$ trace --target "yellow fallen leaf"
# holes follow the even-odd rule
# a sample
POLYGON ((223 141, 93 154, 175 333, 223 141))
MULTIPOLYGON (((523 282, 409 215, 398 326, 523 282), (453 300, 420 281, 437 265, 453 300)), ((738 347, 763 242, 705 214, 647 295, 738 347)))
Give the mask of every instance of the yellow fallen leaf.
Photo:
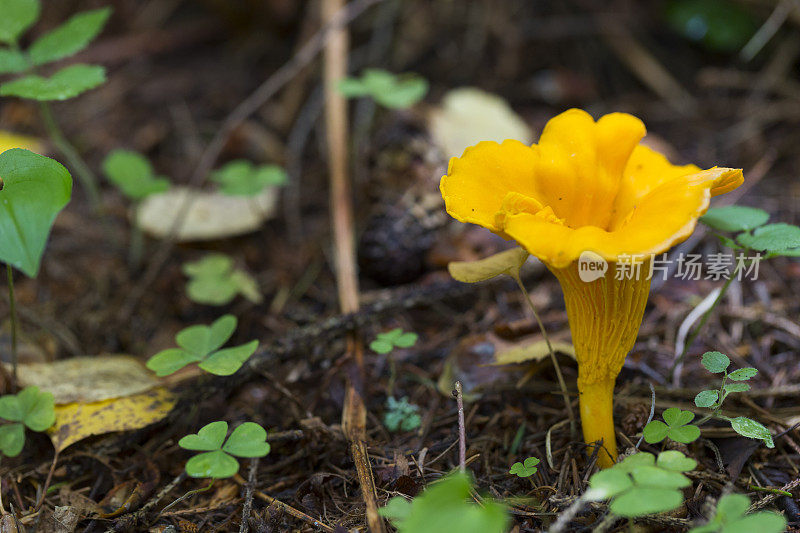
POLYGON ((0 130, 0 153, 15 148, 23 148, 38 153, 43 153, 44 149, 42 144, 37 138, 12 133, 7 131, 0 130))
MULTIPOLYGON (((495 357, 495 361, 492 365, 503 365, 518 364, 533 361, 539 361, 549 356, 549 351, 547 344, 544 340, 538 340, 531 343, 516 345, 498 352, 495 357)), ((553 351, 568 355, 575 359, 575 352, 574 348, 570 343, 560 342, 551 342, 553 351)))
POLYGON ((56 404, 64 404, 74 402, 94 402, 141 393, 159 384, 159 380, 136 358, 125 355, 101 355, 97 356, 82 356, 53 362, 22 364, 18 369, 20 384, 24 386, 35 386, 52 393, 56 404))
POLYGON ((451 276, 458 281, 466 283, 474 283, 487 280, 503 274, 515 275, 526 261, 529 255, 527 251, 519 247, 515 247, 482 259, 474 261, 457 261, 448 263, 448 270, 451 276))
POLYGON ((429 116, 429 126, 434 142, 440 149, 445 158, 460 156, 467 147, 472 146, 481 141, 492 141, 501 142, 506 139, 515 139, 529 145, 533 142, 533 133, 522 118, 514 112, 505 100, 498 96, 478 89, 468 87, 451 90, 444 97, 440 106, 433 109, 429 116))
POLYGON ((52 442, 57 451, 61 451, 74 443, 91 436, 113 432, 138 429, 154 423, 166 417, 177 402, 177 397, 166 388, 157 387, 142 393, 125 397, 86 403, 77 402, 55 406, 56 422, 48 431, 52 442))

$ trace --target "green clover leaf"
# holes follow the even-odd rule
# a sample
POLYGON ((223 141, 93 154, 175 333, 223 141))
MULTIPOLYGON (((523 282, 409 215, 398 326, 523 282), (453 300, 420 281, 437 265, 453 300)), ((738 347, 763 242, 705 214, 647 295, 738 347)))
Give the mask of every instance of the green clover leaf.
POLYGON ((43 392, 34 386, 28 386, 15 395, 7 395, 0 397, 0 417, 13 423, 0 426, 0 452, 7 456, 12 457, 18 455, 23 448, 25 439, 24 431, 25 427, 33 431, 42 432, 51 427, 55 422, 54 398, 51 392, 43 392))
POLYGON ((172 348, 159 352, 149 359, 146 366, 160 376, 165 376, 173 373, 189 364, 197 363, 200 368, 212 374, 224 376, 230 375, 239 370, 244 363, 256 350, 258 346, 258 341, 254 340, 242 345, 225 349, 219 349, 229 340, 236 328, 237 320, 233 315, 225 315, 209 326, 201 325, 190 326, 179 332, 176 336, 176 341, 180 348, 172 348))
POLYGON ((254 166, 252 162, 245 160, 236 160, 230 162, 211 174, 211 180, 220 185, 220 191, 224 194, 234 196, 255 196, 269 186, 281 186, 287 184, 287 176, 285 171, 282 167, 275 165, 266 165, 254 166))
POLYGON ((508 522, 508 514, 504 505, 489 498, 485 498, 480 505, 473 503, 470 497, 472 486, 470 478, 466 473, 456 472, 432 484, 409 504, 403 497, 395 497, 383 508, 378 511, 381 515, 389 518, 400 533, 438 533, 446 531, 477 533, 505 533, 508 522))
POLYGON ((705 525, 690 529, 690 533, 740 533, 757 531, 761 533, 779 533, 785 530, 787 525, 786 519, 782 515, 772 512, 764 511, 746 515, 750 505, 750 500, 747 496, 739 494, 728 494, 720 498, 713 518, 705 525))
POLYGON ((217 421, 206 425, 195 434, 185 436, 179 442, 179 446, 188 450, 204 452, 189 459, 185 466, 186 471, 191 477, 208 478, 224 478, 231 477, 239 471, 239 462, 234 456, 247 458, 262 457, 268 454, 271 446, 265 441, 267 434, 263 427, 251 422, 246 422, 235 428, 226 441, 228 426, 227 422, 217 421))
POLYGON ((187 294, 192 301, 203 304, 212 305, 224 305, 232 301, 239 293, 248 300, 254 303, 260 303, 263 299, 255 279, 243 270, 235 268, 233 259, 225 254, 213 253, 195 262, 188 262, 183 265, 183 272, 190 278, 187 284, 187 294))
POLYGON ((534 474, 538 471, 537 465, 541 462, 537 457, 530 457, 521 462, 517 462, 512 465, 509 471, 510 474, 514 474, 520 477, 528 477, 534 474))
MULTIPOLYGON (((681 473, 694 469, 698 463, 676 450, 663 452, 657 457, 645 452, 640 452, 626 458, 612 467, 594 474, 590 479, 590 486, 584 497, 590 501, 611 500, 609 507, 612 513, 624 517, 633 517, 668 511, 679 507, 683 501, 683 495, 681 489, 691 485, 691 481, 681 473)), ((686 418, 679 416, 673 420, 682 421, 686 418)))
POLYGON ((668 437, 674 441, 684 443, 690 443, 700 437, 700 431, 698 427, 689 423, 693 420, 695 415, 689 411, 682 411, 677 408, 669 408, 664 411, 662 415, 664 422, 654 420, 647 424, 643 431, 644 439, 651 444, 659 442, 668 437))
POLYGON ((387 411, 384 416, 384 424, 388 430, 392 432, 403 431, 411 431, 419 427, 421 423, 421 418, 418 413, 419 409, 418 405, 411 404, 405 396, 399 400, 390 396, 386 403, 387 411))
POLYGON ((346 78, 340 81, 338 89, 341 94, 348 98, 369 96, 383 106, 394 109, 401 109, 411 107, 422 99, 428 91, 428 81, 416 74, 396 75, 384 70, 376 69, 365 69, 360 78, 346 78))
POLYGON ((126 196, 132 200, 137 201, 153 194, 163 192, 169 189, 170 183, 168 179, 155 175, 149 160, 136 152, 118 149, 110 153, 103 162, 103 169, 109 181, 115 185, 126 196))
POLYGON ((379 354, 386 354, 391 352, 395 347, 400 348, 408 348, 416 344, 418 337, 417 333, 409 332, 405 332, 400 328, 396 328, 387 332, 378 333, 375 340, 370 343, 370 349, 379 354))

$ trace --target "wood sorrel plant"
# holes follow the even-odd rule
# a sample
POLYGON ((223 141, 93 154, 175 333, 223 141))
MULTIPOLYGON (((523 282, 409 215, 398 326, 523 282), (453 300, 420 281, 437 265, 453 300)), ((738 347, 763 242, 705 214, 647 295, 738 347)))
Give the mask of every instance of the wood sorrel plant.
POLYGON ((711 197, 733 190, 743 182, 742 170, 716 167, 704 171, 693 165, 675 166, 662 155, 640 143, 646 132, 642 121, 625 113, 608 114, 596 122, 585 112, 574 108, 548 121, 537 144, 530 147, 518 141, 482 142, 465 150, 461 158, 453 158, 439 186, 449 214, 460 221, 481 225, 504 237, 516 240, 526 251, 540 259, 557 278, 563 290, 578 363, 578 384, 584 440, 588 443, 603 443, 597 461, 603 468, 613 465, 617 456, 613 417, 613 392, 615 380, 638 333, 650 286, 649 255, 663 252, 691 235, 699 217, 707 211, 711 197), (641 275, 621 276, 600 274, 595 278, 584 282, 579 271, 579 259, 586 253, 604 262, 612 273, 627 260, 640 265, 641 275))

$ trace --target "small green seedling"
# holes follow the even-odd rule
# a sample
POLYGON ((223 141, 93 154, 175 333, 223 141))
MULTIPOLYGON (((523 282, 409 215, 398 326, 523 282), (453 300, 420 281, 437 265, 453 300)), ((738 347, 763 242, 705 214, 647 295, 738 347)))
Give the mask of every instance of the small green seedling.
POLYGON ((513 474, 521 478, 530 477, 538 471, 537 465, 541 462, 537 457, 530 457, 521 462, 517 462, 512 465, 509 471, 510 474, 513 474))
POLYGON ((31 386, 24 389, 15 395, 7 395, 0 397, 0 417, 12 423, 0 426, 0 452, 9 457, 17 456, 23 450, 25 439, 25 427, 33 431, 42 432, 48 429, 55 423, 54 398, 50 392, 41 392, 36 386, 31 386))
POLYGON ((365 69, 360 78, 346 78, 340 81, 338 88, 340 93, 348 98, 369 96, 378 103, 388 108, 399 109, 411 107, 422 99, 428 91, 428 84, 427 80, 415 74, 395 75, 384 70, 376 69, 365 69))
POLYGON ((645 427, 643 433, 645 441, 652 444, 660 442, 666 438, 669 438, 674 441, 686 444, 695 441, 700 435, 700 431, 699 427, 689 423, 694 419, 695 415, 689 411, 683 411, 677 408, 669 408, 664 411, 662 415, 664 422, 654 420, 648 423, 645 427))
POLYGON ((746 514, 750 506, 750 501, 747 496, 740 494, 728 494, 719 499, 714 517, 707 524, 692 528, 688 533, 741 533, 748 532, 771 533, 779 533, 785 531, 787 524, 785 517, 777 513, 766 511, 746 514))
POLYGON ((654 455, 644 452, 640 452, 628 457, 612 467, 594 474, 589 481, 590 487, 582 498, 591 501, 611 500, 609 506, 610 512, 617 516, 630 518, 669 511, 678 507, 683 503, 682 489, 691 485, 691 481, 682 473, 694 469, 698 463, 675 449, 659 453, 657 459, 654 455))
POLYGON ((254 422, 246 422, 236 427, 227 439, 228 424, 224 421, 217 421, 209 424, 200 429, 198 433, 185 436, 178 443, 180 447, 188 450, 205 452, 193 457, 186 462, 185 469, 189 476, 197 478, 227 478, 237 474, 240 465, 236 457, 247 458, 264 457, 270 452, 270 445, 266 441, 267 434, 264 428, 254 422))
POLYGON ((780 256, 795 257, 800 257, 800 227, 783 223, 766 224, 770 215, 765 211, 756 208, 741 206, 726 206, 710 209, 700 220, 713 229, 724 232, 733 233, 739 233, 732 239, 722 235, 717 235, 723 244, 733 249, 748 250, 753 250, 766 253, 765 258, 780 256))
POLYGON ((228 314, 218 319, 209 326, 201 325, 195 325, 184 329, 176 335, 176 341, 179 347, 161 351, 149 359, 146 366, 160 376, 166 376, 192 363, 197 363, 200 368, 212 374, 223 376, 234 374, 255 351, 259 345, 257 340, 231 348, 220 349, 231 337, 236 328, 237 318, 228 314))
POLYGON ((706 416, 704 420, 714 417, 729 421, 736 432, 745 437, 763 440, 769 449, 775 446, 768 428, 747 417, 730 418, 719 414, 722 404, 731 393, 750 391, 750 385, 745 382, 758 374, 757 368, 747 367, 728 372, 731 362, 729 356, 717 351, 710 351, 702 355, 702 364, 709 372, 723 375, 719 389, 715 390, 703 390, 695 396, 695 404, 699 407, 712 409, 711 414, 706 416))
POLYGON ((0 261, 6 262, 12 333, 11 353, 14 376, 17 368, 17 329, 16 308, 14 296, 12 266, 33 279, 37 276, 48 237, 56 217, 70 200, 72 191, 72 179, 68 170, 56 161, 24 149, 11 149, 0 154, 0 239, 0 261))
MULTIPOLYGON (((150 195, 163 192, 169 189, 170 183, 168 179, 162 176, 156 176, 150 163, 146 158, 136 152, 120 149, 110 153, 103 162, 103 170, 108 180, 113 184, 130 200, 136 204, 150 195)), ((144 251, 144 241, 141 229, 138 224, 134 223, 131 234, 129 252, 129 263, 132 268, 137 267, 141 262, 144 251)))
MULTIPOLYGON (((18 47, 18 39, 39 17, 40 6, 37 0, 0 0, 0 11, 3 15, 0 25, 0 41, 10 47, 2 50, 4 62, 0 66, 0 73, 11 73, 28 72, 33 68, 71 56, 85 48, 101 31, 111 13, 111 8, 107 7, 78 13, 60 26, 36 39, 25 52, 18 47)), ((105 68, 94 65, 77 64, 64 67, 48 78, 30 73, 14 80, 0 84, 0 96, 14 96, 41 101, 69 99, 105 82, 105 68)))
POLYGON ((188 298, 197 303, 211 305, 224 305, 231 302, 239 293, 248 300, 254 303, 260 303, 263 299, 255 279, 243 270, 234 267, 234 262, 232 258, 224 254, 208 254, 203 259, 183 264, 183 271, 190 279, 186 287, 188 298))
POLYGON ((391 396, 387 398, 386 405, 387 411, 384 416, 384 424, 387 429, 392 432, 404 431, 412 431, 418 428, 421 423, 421 418, 418 412, 419 406, 409 403, 406 397, 397 400, 391 396))
POLYGON ((127 150, 118 149, 110 153, 103 162, 103 170, 108 180, 118 188, 126 197, 135 202, 140 201, 150 195, 168 190, 171 182, 166 177, 155 175, 152 166, 147 158, 136 152, 127 150))
POLYGON ((400 496, 395 497, 388 501, 386 506, 380 509, 379 513, 390 520, 399 533, 440 533, 446 531, 465 533, 504 533, 509 520, 508 514, 504 505, 489 498, 484 498, 480 506, 471 499, 472 483, 469 474, 458 472, 449 475, 433 484, 411 502, 400 496))
POLYGON ((390 331, 378 334, 375 340, 370 343, 370 349, 379 354, 388 354, 395 348, 408 348, 414 345, 418 339, 418 334, 411 332, 404 332, 401 328, 397 328, 390 331))
POLYGON ((256 166, 246 160, 236 160, 230 162, 211 174, 211 180, 217 183, 222 193, 233 196, 254 196, 262 192, 267 186, 284 186, 287 182, 287 176, 285 171, 282 167, 275 165, 264 165, 256 166))

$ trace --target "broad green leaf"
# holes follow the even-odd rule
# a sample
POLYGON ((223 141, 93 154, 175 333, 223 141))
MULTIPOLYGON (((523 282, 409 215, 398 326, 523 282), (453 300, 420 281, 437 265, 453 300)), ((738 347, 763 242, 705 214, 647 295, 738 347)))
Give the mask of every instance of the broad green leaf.
POLYGON ((134 200, 140 200, 152 194, 166 191, 171 186, 168 179, 160 177, 155 177, 150 162, 144 157, 136 152, 125 150, 115 150, 108 155, 103 163, 103 170, 107 178, 127 197, 134 200))
POLYGON ((6 83, 0 84, 0 96, 14 96, 41 101, 64 100, 72 98, 81 94, 102 84, 106 81, 105 71, 103 67, 95 65, 76 64, 63 68, 48 78, 35 75, 28 75, 6 83))
POLYGON ((746 383, 726 383, 724 386, 724 390, 728 393, 743 392, 750 390, 750 385, 746 383))
POLYGON ((438 533, 449 531, 464 533, 505 533, 509 517, 504 506, 487 498, 480 506, 472 502, 470 498, 471 483, 467 474, 455 473, 429 486, 427 490, 413 500, 410 511, 401 519, 395 519, 394 524, 400 533, 438 533))
POLYGON ((411 503, 401 496, 395 496, 388 501, 386 505, 378 510, 379 514, 393 522, 406 520, 411 511, 411 503))
POLYGON ((217 421, 208 424, 199 430, 197 434, 191 434, 181 438, 178 444, 181 448, 198 451, 212 451, 221 449, 227 433, 228 425, 226 421, 217 421))
POLYGON ((231 337, 237 326, 238 322, 237 318, 233 315, 227 313, 212 323, 209 328, 210 333, 208 349, 209 352, 216 350, 225 344, 231 337))
POLYGON ((645 487, 637 487, 636 489, 627 492, 615 498, 610 505, 610 510, 617 515, 624 517, 634 517, 664 512, 677 508, 683 503, 683 495, 681 491, 672 489, 645 487))
POLYGON ((17 422, 22 422, 24 419, 24 414, 22 406, 17 395, 10 394, 0 397, 0 418, 10 421, 17 422))
POLYGON ((743 233, 737 236, 737 241, 742 245, 753 250, 773 252, 779 253, 788 249, 800 247, 800 227, 783 223, 776 223, 763 226, 757 228, 751 233, 743 233))
POLYGON ((623 493, 633 487, 633 481, 626 471, 616 468, 609 468, 611 469, 602 470, 592 475, 589 481, 590 485, 589 489, 586 494, 587 499, 596 501, 608 499, 623 493))
POLYGON ((156 354, 149 359, 146 364, 147 368, 156 373, 157 376, 162 377, 173 373, 190 364, 201 360, 203 357, 180 348, 171 348, 162 351, 156 354))
POLYGON ((517 247, 491 256, 480 260, 468 262, 450 262, 448 265, 448 270, 451 276, 458 281, 466 283, 474 283, 487 280, 503 274, 516 275, 529 256, 528 252, 521 248, 517 247))
POLYGON ((755 439, 763 440, 768 448, 774 448, 774 444, 770 432, 765 426, 747 417, 737 417, 730 420, 733 429, 742 436, 755 439))
POLYGON ((213 478, 217 479, 230 477, 236 474, 239 469, 239 464, 237 460, 228 454, 220 450, 200 454, 193 457, 188 460, 185 466, 186 471, 189 476, 197 478, 213 478))
POLYGON ((757 369, 749 367, 739 369, 728 374, 728 379, 735 381, 744 381, 748 380, 753 377, 758 373, 757 369))
POLYGON ((706 408, 710 407, 717 403, 719 396, 719 392, 716 390, 704 390, 697 394, 694 401, 696 406, 706 408))
POLYGON ((769 215, 766 211, 756 208, 732 205, 728 206, 713 208, 709 209, 707 213, 700 218, 701 222, 719 231, 734 232, 747 231, 763 225, 768 221, 769 215))
POLYGON ((660 442, 667 437, 670 427, 666 424, 657 420, 653 420, 644 427, 643 435, 646 442, 652 444, 660 442))
POLYGON ((5 49, 0 49, 0 74, 20 72, 26 69, 27 66, 24 55, 18 51, 5 49))
POLYGON ((0 154, 0 172, 4 185, 0 193, 0 260, 11 265, 31 277, 36 277, 49 233, 56 216, 71 198, 72 180, 68 171, 56 161, 23 149, 12 149, 0 154))
POLYGON ((703 354, 702 359, 702 364, 709 372, 716 373, 721 373, 725 371, 730 364, 730 360, 726 355, 716 351, 711 351, 703 354))
POLYGON ((9 457, 16 457, 23 449, 25 440, 24 427, 22 423, 17 422, 0 426, 0 453, 9 457))
POLYGON ((56 417, 54 409, 54 398, 52 393, 40 390, 34 386, 28 386, 17 394, 23 417, 22 421, 29 429, 39 432, 44 431, 52 426, 55 422, 56 417))
POLYGON ((699 427, 692 425, 682 425, 684 426, 670 427, 668 437, 674 441, 686 444, 690 443, 698 439, 701 433, 699 427))
POLYGON ((667 450, 659 454, 656 461, 657 466, 664 469, 680 472, 684 472, 692 470, 697 466, 697 462, 694 460, 685 456, 682 452, 675 450, 667 450))
POLYGON ((17 41, 18 37, 32 25, 34 24, 39 17, 40 5, 38 0, 0 0, 0 42, 7 43, 13 43, 17 41))
POLYGON ((759 512, 741 518, 730 524, 726 524, 722 530, 722 533, 780 533, 786 531, 787 525, 787 521, 784 516, 773 512, 759 512))
POLYGON ((618 469, 623 471, 630 472, 641 466, 650 466, 654 465, 656 461, 656 457, 652 454, 645 452, 639 452, 624 459, 613 468, 618 469))
POLYGON ((74 15, 63 24, 39 38, 32 44, 28 51, 31 61, 36 65, 40 65, 70 56, 85 48, 101 31, 111 13, 110 6, 98 9, 82 12, 74 15))
POLYGON ((263 427, 258 424, 251 422, 245 422, 234 429, 227 441, 222 448, 225 452, 235 456, 247 458, 262 457, 268 454, 270 450, 270 445, 266 441, 267 434, 263 427))
POLYGON ((663 412, 662 416, 664 420, 668 425, 673 427, 680 426, 687 424, 693 420, 695 416, 691 411, 683 411, 678 408, 668 408, 663 412))
POLYGON ((691 485, 691 481, 681 473, 665 469, 655 466, 641 466, 632 472, 633 479, 638 488, 643 487, 666 488, 670 488, 674 489, 683 488, 691 485))
POLYGON ((749 508, 750 504, 750 500, 746 495, 732 493, 724 496, 719 500, 716 511, 717 515, 727 519, 737 518, 743 516, 749 508))
POLYGON ((246 344, 235 347, 220 350, 213 353, 198 364, 199 367, 209 373, 220 376, 226 376, 231 375, 238 371, 246 360, 254 353, 258 346, 258 341, 254 340, 246 344))

